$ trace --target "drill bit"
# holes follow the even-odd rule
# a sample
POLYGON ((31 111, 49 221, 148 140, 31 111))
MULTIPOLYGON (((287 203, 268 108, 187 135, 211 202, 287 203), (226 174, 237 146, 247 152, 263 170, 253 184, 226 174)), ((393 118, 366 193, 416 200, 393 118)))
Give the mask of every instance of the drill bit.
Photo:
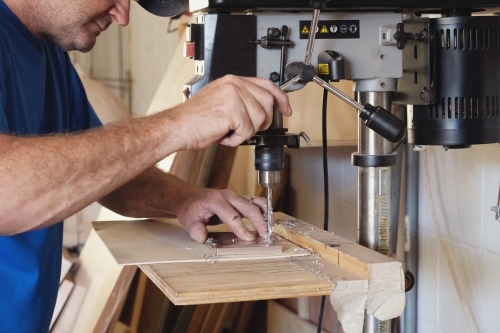
POLYGON ((267 224, 268 228, 267 237, 267 242, 270 246, 271 242, 271 237, 273 230, 274 221, 272 203, 273 188, 271 187, 266 187, 267 203, 267 224))

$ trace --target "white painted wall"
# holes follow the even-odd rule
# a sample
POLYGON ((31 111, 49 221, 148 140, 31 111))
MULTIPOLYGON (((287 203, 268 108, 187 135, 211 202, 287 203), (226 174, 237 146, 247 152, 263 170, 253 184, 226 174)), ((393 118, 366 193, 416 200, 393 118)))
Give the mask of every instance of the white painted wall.
MULTIPOLYGON (((481 145, 467 149, 446 151, 441 147, 425 147, 425 152, 420 152, 421 160, 419 198, 419 273, 417 278, 418 288, 418 333, 493 333, 500 332, 500 254, 500 223, 495 220, 495 214, 490 207, 497 205, 500 183, 500 145, 481 145), (459 298, 442 248, 440 244, 433 218, 425 179, 428 174, 432 199, 436 210, 436 214, 465 302, 470 308, 471 315, 469 319, 459 298), (424 162, 423 153, 428 155, 428 168, 424 162), (475 321, 478 328, 476 332, 471 326, 475 321)), ((298 150, 287 150, 291 155, 290 191, 287 195, 287 207, 288 213, 318 226, 323 226, 323 181, 320 148, 302 148, 298 150)), ((357 169, 350 164, 350 155, 356 147, 329 147, 328 155, 330 180, 330 211, 329 230, 349 239, 357 240, 357 169)))
POLYGON ((500 316, 498 312, 500 304, 500 223, 494 219, 495 214, 489 209, 497 204, 500 182, 500 146, 496 145, 474 146, 469 149, 444 152, 442 147, 426 147, 428 166, 428 174, 431 193, 429 197, 426 185, 425 160, 421 157, 419 224, 419 262, 418 317, 419 333, 439 333, 471 332, 492 333, 500 331, 500 316), (438 238, 430 203, 431 197, 435 207, 437 219, 450 255, 465 302, 470 307, 471 317, 467 316, 454 284, 446 258, 438 238), (474 329, 476 321, 478 330, 474 329))
MULTIPOLYGON (((88 75, 96 78, 105 79, 99 81, 105 83, 126 102, 132 113, 136 115, 145 115, 177 46, 179 40, 185 37, 177 32, 167 33, 169 18, 157 17, 147 12, 135 2, 131 2, 130 22, 127 27, 110 26, 108 30, 100 35, 93 50, 85 54, 73 51, 71 55, 73 61, 78 63, 88 75), (128 74, 132 80, 131 96, 116 88, 120 82, 116 80, 126 78, 128 74)), ((173 22, 172 28, 176 28, 180 23, 188 21, 188 18, 184 17, 173 22)))

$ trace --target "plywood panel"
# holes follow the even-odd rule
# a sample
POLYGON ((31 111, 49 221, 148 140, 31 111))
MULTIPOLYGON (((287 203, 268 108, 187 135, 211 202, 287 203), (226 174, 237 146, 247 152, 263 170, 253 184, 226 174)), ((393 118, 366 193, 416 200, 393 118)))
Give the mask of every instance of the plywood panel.
MULTIPOLYGON (((358 295, 359 301, 354 305, 363 307, 367 298, 369 306, 378 304, 380 308, 384 305, 391 303, 391 298, 397 299, 399 311, 402 273, 401 263, 370 250, 282 213, 276 213, 275 217, 278 223, 274 228, 278 233, 308 250, 297 247, 288 254, 271 258, 235 258, 239 260, 214 256, 206 260, 205 256, 210 249, 191 240, 175 219, 134 221, 130 222, 103 222, 94 224, 98 233, 118 260, 126 259, 132 262, 143 261, 145 255, 157 256, 168 263, 146 264, 139 265, 140 268, 174 304, 179 305, 231 302, 309 296, 332 295, 332 292, 342 299, 348 294, 358 295), (306 251, 300 256, 291 256, 294 252, 306 251)), ((219 231, 227 230, 227 226, 221 224, 215 228, 219 231)))
MULTIPOLYGON (((179 262, 199 262, 219 260, 241 260, 248 259, 249 255, 215 256, 213 252, 207 245, 196 243, 183 228, 176 219, 116 221, 100 222, 93 222, 93 226, 119 265, 130 265, 179 262)), ((261 254, 260 257, 303 256, 309 254, 305 250, 283 239, 280 243, 283 249, 282 254, 261 254)), ((221 225, 217 227, 210 227, 210 230, 228 231, 227 225, 221 225)))
POLYGON ((143 265, 139 266, 176 305, 214 303, 310 296, 323 295, 330 295, 333 288, 333 281, 340 278, 347 280, 357 280, 366 282, 366 280, 359 276, 323 259, 311 258, 300 258, 284 258, 236 261, 222 261, 214 263, 202 262, 143 265))

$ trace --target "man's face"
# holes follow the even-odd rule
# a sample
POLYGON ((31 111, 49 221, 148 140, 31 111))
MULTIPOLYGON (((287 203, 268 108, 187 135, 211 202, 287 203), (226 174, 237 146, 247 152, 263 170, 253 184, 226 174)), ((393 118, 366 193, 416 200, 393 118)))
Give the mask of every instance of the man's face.
POLYGON ((130 0, 39 0, 35 6, 37 10, 33 12, 32 19, 40 22, 41 37, 49 40, 65 50, 78 50, 82 52, 87 52, 91 50, 95 44, 97 36, 108 27, 112 22, 122 26, 127 26, 129 19, 130 0))

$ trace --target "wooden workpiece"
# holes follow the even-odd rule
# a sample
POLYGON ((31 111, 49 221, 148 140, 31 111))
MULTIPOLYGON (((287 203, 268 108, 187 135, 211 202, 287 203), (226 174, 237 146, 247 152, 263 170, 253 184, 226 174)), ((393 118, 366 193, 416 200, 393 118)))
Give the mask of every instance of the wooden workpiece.
MULTIPOLYGON (((251 255, 215 256, 207 245, 195 243, 175 219, 101 222, 93 222, 96 231, 120 265, 137 265, 175 305, 201 304, 328 295, 343 324, 345 333, 357 332, 361 329, 365 309, 383 321, 401 314, 404 307, 404 276, 400 262, 390 258, 282 213, 275 213, 275 233, 283 238, 283 253, 276 255, 255 254, 251 255)), ((210 231, 227 232, 227 226, 210 227, 210 231)))

